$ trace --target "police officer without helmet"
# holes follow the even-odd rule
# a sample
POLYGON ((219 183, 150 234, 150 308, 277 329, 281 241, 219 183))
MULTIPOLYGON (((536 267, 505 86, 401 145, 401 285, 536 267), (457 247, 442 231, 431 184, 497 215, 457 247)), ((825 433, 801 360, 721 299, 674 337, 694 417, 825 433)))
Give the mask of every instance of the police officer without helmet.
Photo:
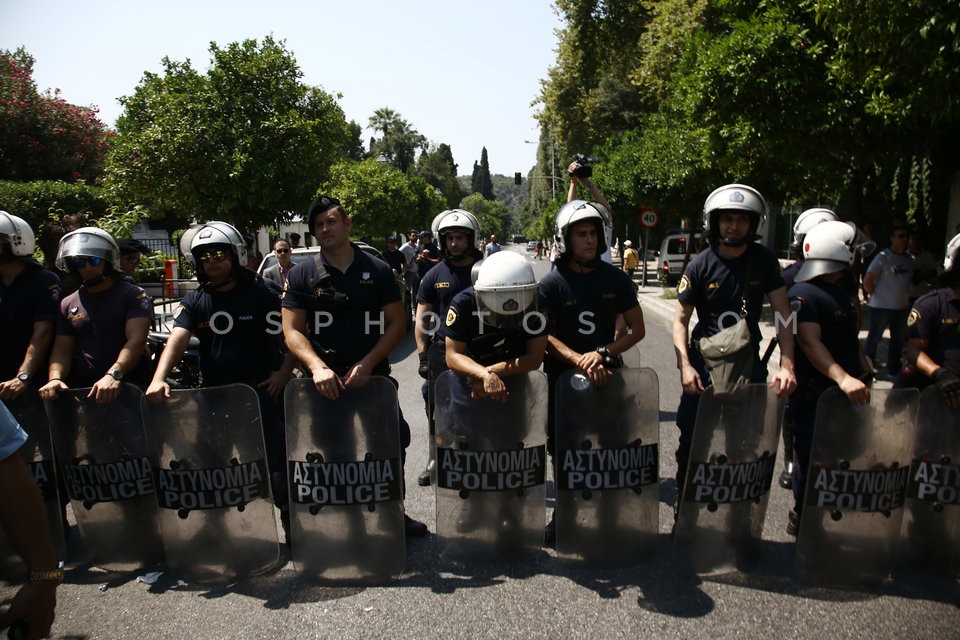
POLYGON ((116 240, 121 254, 120 265, 125 276, 132 281, 133 277, 141 262, 143 253, 148 251, 147 247, 141 242, 135 239, 127 238, 122 238, 116 240))
POLYGON ((287 240, 279 239, 274 242, 273 251, 277 259, 277 263, 264 270, 263 275, 264 280, 269 280, 274 283, 282 290, 285 285, 288 274, 293 265, 292 260, 292 251, 290 243, 287 240))
POLYGON ((39 388, 40 384, 46 381, 47 364, 54 335, 54 327, 60 295, 59 278, 51 271, 45 268, 33 258, 36 243, 33 229, 21 218, 0 210, 0 333, 3 337, 4 346, 0 353, 0 398, 8 403, 22 396, 29 387, 39 388))
POLYGON ((114 239, 103 230, 92 227, 83 227, 65 235, 60 242, 57 259, 58 267, 78 276, 82 282, 81 288, 61 301, 57 322, 57 331, 48 372, 48 382, 39 390, 42 398, 51 399, 70 387, 92 387, 88 395, 100 403, 110 402, 117 398, 122 380, 140 364, 144 354, 148 332, 153 320, 152 304, 143 289, 126 281, 120 266, 120 251, 114 239))
MULTIPOLYGON (((479 249, 481 234, 478 219, 471 213, 460 208, 441 212, 436 216, 432 224, 438 238, 443 261, 429 271, 422 279, 418 290, 415 332, 419 362, 418 374, 425 380, 422 388, 428 419, 430 441, 432 445, 434 433, 432 391, 433 376, 438 375, 438 370, 431 375, 428 362, 428 352, 433 341, 443 346, 439 333, 440 326, 455 295, 471 286, 471 271, 475 263, 483 257, 479 249)), ((430 465, 434 464, 432 457, 428 466, 418 477, 418 484, 423 487, 430 484, 430 465)))
POLYGON ((783 321, 776 326, 781 355, 780 368, 769 384, 780 397, 787 397, 796 387, 794 368, 794 339, 787 321, 790 309, 777 258, 768 248, 754 242, 760 222, 766 213, 766 203, 758 191, 746 185, 728 184, 715 190, 706 199, 704 209, 704 230, 710 245, 690 261, 678 285, 678 307, 673 322, 673 339, 683 391, 677 413, 677 425, 680 430, 680 444, 676 454, 678 465, 677 486, 682 486, 689 455, 699 398, 711 380, 695 342, 701 338, 711 336, 737 322, 746 300, 746 320, 750 330, 753 355, 753 368, 750 381, 760 383, 766 380, 767 372, 759 357, 760 332, 758 323, 764 294, 768 296, 772 309, 783 321), (694 309, 698 316, 698 324, 689 333, 689 323, 694 309))
POLYGON ((866 378, 870 375, 860 349, 857 311, 851 294, 852 268, 856 256, 871 252, 874 244, 851 223, 825 220, 810 230, 803 242, 804 259, 789 293, 791 308, 796 315, 799 350, 796 363, 798 386, 789 403, 795 440, 797 465, 793 469, 794 509, 789 515, 787 532, 793 535, 797 534, 812 443, 817 401, 822 393, 829 388, 839 387, 853 405, 869 403, 870 391, 866 378))
MULTIPOLYGON (((558 249, 557 268, 545 275, 540 284, 540 307, 547 315, 549 326, 547 354, 544 363, 544 370, 548 377, 550 390, 548 409, 548 451, 554 451, 556 429, 555 384, 564 372, 576 368, 598 387, 606 386, 614 368, 622 366, 622 354, 643 339, 645 332, 644 320, 633 283, 627 273, 600 259, 606 250, 605 218, 599 209, 599 203, 574 201, 563 206, 556 216, 554 241, 558 249), (617 336, 617 320, 621 315, 627 329, 617 336)), ((552 518, 545 534, 547 544, 555 543, 555 522, 552 518)))
MULTIPOLYGON (((288 285, 282 299, 283 332, 289 349, 309 369, 314 385, 320 394, 331 400, 337 399, 345 388, 362 385, 372 375, 390 376, 388 356, 406 333, 406 322, 400 294, 389 265, 363 251, 349 240, 353 221, 337 199, 322 195, 312 203, 308 212, 309 226, 321 248, 318 258, 295 265, 288 277, 288 285)), ((425 536, 428 527, 405 516, 406 536, 425 536)), ((399 412, 401 447, 404 452, 410 441, 409 426, 399 412)))

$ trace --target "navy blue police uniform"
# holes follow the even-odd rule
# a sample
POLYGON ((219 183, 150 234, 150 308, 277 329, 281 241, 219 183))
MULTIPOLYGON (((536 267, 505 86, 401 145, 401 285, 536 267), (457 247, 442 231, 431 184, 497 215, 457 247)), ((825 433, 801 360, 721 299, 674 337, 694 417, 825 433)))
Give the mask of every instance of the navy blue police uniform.
MULTIPOLYGON (((925 353, 937 364, 943 367, 955 375, 960 376, 960 301, 954 289, 948 287, 934 290, 922 296, 916 300, 907 321, 907 339, 926 339, 928 343, 925 353)), ((923 386, 929 385, 931 380, 921 374, 913 374, 910 386, 917 386, 918 378, 924 378, 923 386)))
MULTIPOLYGON (((751 382, 756 383, 766 382, 767 371, 759 356, 760 333, 759 322, 764 296, 784 285, 777 257, 763 245, 751 242, 742 256, 730 261, 720 256, 714 244, 697 254, 687 266, 677 288, 678 301, 695 307, 699 321, 692 331, 688 350, 690 363, 697 371, 705 387, 710 385, 711 381, 698 347, 699 339, 713 335, 733 325, 739 317, 745 296, 747 314, 746 318, 753 346, 754 360, 751 382), (744 296, 744 280, 749 276, 744 296)), ((700 395, 682 393, 677 413, 676 423, 680 431, 680 446, 677 451, 678 469, 678 483, 683 481, 679 474, 684 473, 692 439, 700 395)))
MULTIPOLYGON (((385 330, 386 322, 383 307, 401 300, 401 294, 389 265, 383 261, 366 253, 355 244, 351 244, 355 257, 344 273, 327 263, 320 253, 318 258, 322 263, 327 277, 319 277, 316 260, 308 260, 298 264, 290 271, 281 303, 282 307, 303 310, 307 313, 307 326, 311 343, 326 365, 341 377, 372 350, 385 330)), ((401 448, 404 453, 411 440, 409 427, 400 410, 399 417, 401 448)), ((389 363, 386 358, 375 365, 370 375, 386 376, 398 387, 397 383, 390 375, 389 363)))
POLYGON ((237 287, 225 292, 214 291, 205 286, 187 294, 174 313, 174 326, 190 331, 199 340, 198 355, 201 383, 204 388, 239 383, 252 387, 257 392, 268 462, 270 469, 275 502, 279 507, 287 504, 285 438, 282 406, 270 396, 266 389, 257 387, 280 366, 283 358, 282 328, 279 299, 274 289, 262 282, 238 280, 237 287))
MULTIPOLYGON (((591 272, 583 273, 571 269, 567 263, 562 264, 542 278, 539 287, 539 307, 547 316, 549 333, 578 353, 589 353, 612 342, 615 337, 617 316, 639 306, 633 283, 629 274, 601 260, 591 272)), ((544 359, 544 370, 548 377, 549 387, 548 414, 548 451, 553 451, 555 431, 555 388, 557 377, 576 366, 554 357, 548 352, 544 359)))
MULTIPOLYGON (((58 276, 31 258, 23 260, 25 268, 8 286, 0 285, 0 333, 3 337, 4 346, 0 353, 0 380, 8 380, 16 377, 31 340, 36 322, 56 322, 60 298, 60 281, 58 276)), ((35 373, 30 382, 31 388, 38 388, 46 381, 47 369, 43 365, 35 373)), ((42 354, 44 362, 50 357, 48 353, 42 354)))
MULTIPOLYGON (((797 324, 814 323, 820 325, 820 340, 836 362, 850 375, 861 378, 864 374, 859 348, 857 313, 846 282, 829 283, 819 279, 806 282, 798 282, 788 291, 789 299, 797 324)), ((814 366, 801 348, 795 353, 797 387, 788 404, 793 424, 797 465, 794 470, 793 481, 796 514, 801 514, 803 492, 812 443, 817 401, 822 392, 837 385, 814 366)))

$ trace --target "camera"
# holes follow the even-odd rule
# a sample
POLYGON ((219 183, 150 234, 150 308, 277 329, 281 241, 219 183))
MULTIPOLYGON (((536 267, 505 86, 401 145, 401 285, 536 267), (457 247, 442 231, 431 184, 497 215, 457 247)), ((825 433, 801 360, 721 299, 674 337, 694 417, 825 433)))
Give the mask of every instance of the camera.
POLYGON ((568 171, 569 175, 580 178, 588 178, 592 176, 592 169, 591 164, 597 162, 598 159, 593 157, 589 157, 579 153, 574 155, 573 159, 575 164, 576 165, 572 171, 568 171))

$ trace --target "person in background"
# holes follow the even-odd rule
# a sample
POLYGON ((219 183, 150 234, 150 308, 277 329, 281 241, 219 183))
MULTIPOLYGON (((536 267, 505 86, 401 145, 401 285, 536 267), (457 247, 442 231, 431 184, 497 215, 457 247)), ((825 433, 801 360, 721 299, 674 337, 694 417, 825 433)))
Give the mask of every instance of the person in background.
POLYGON ((264 280, 268 280, 274 283, 282 290, 286 284, 288 274, 293 265, 292 258, 292 251, 290 243, 287 240, 279 239, 274 242, 273 252, 277 259, 277 263, 264 270, 263 275, 264 280))
POLYGON ((132 282, 134 278, 135 273, 139 267, 143 254, 150 251, 144 244, 137 240, 128 238, 117 239, 117 244, 120 250, 120 267, 126 277, 132 282))
POLYGON ((386 240, 386 249, 382 254, 384 259, 396 273, 403 274, 406 265, 406 261, 403 253, 398 246, 398 240, 395 235, 391 235, 386 240))
POLYGON ((289 245, 292 249, 301 248, 301 240, 302 238, 300 234, 296 232, 289 233, 289 245))
POLYGON ((625 248, 622 261, 623 269, 630 277, 632 279, 639 264, 640 257, 638 251, 633 248, 632 241, 626 239, 623 244, 625 248))
POLYGON ((489 256, 500 251, 501 247, 497 240, 496 235, 491 235, 487 244, 484 249, 484 257, 489 256))
POLYGON ((909 231, 905 225, 895 225, 890 235, 890 246, 879 252, 869 265, 863 280, 863 288, 868 297, 869 312, 868 333, 863 350, 875 369, 878 346, 884 332, 888 327, 890 335, 886 372, 890 380, 900 372, 902 351, 905 343, 906 324, 910 309, 909 298, 914 266, 914 260, 907 251, 909 231))

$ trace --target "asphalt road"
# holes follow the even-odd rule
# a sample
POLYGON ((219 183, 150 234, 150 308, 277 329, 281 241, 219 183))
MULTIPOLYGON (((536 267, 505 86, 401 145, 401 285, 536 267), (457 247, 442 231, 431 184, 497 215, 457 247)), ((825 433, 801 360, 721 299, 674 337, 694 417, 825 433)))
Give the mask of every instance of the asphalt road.
MULTIPOLYGON (((641 565, 603 570, 563 563, 548 548, 526 561, 478 566, 457 566, 437 558, 434 536, 407 541, 406 572, 391 584, 374 587, 324 587, 300 580, 289 564, 268 575, 216 587, 196 585, 177 586, 177 577, 166 573, 152 586, 137 580, 145 572, 106 574, 83 564, 72 563, 60 588, 54 638, 260 638, 264 637, 545 638, 640 638, 884 638, 939 639, 960 637, 960 618, 955 591, 931 581, 896 583, 868 592, 806 588, 797 582, 793 568, 794 544, 784 530, 791 497, 777 486, 771 490, 760 561, 752 571, 698 577, 670 538, 677 436, 674 421, 680 386, 666 323, 671 307, 653 287, 640 292, 648 334, 641 344, 642 364, 654 368, 660 377, 660 533, 656 555, 641 565)), ((434 528, 434 489, 418 487, 415 480, 427 459, 427 436, 412 334, 393 353, 394 375, 401 381, 400 402, 414 435, 407 459, 407 513, 434 528)), ((0 584, 0 598, 11 597, 16 587, 0 584)), ((547 261, 533 262, 539 276, 549 267, 547 261)))

